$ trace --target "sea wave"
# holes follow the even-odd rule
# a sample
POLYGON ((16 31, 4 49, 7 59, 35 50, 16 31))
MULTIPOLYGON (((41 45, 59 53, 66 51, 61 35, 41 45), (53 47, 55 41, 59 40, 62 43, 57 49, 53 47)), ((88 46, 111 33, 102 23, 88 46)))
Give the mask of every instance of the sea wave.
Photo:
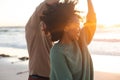
POLYGON ((25 36, 25 28, 23 27, 0 27, 0 47, 8 47, 21 48, 26 49, 26 45, 25 36))
MULTIPOLYGON (((119 36, 120 32, 117 30, 120 30, 120 29, 116 29, 118 28, 114 29, 101 29, 97 30, 94 36, 92 41, 89 46, 88 46, 91 53, 92 54, 107 55, 115 55, 120 56, 120 34, 119 36)), ((25 49, 25 50, 27 49, 25 37, 25 28, 23 27, 5 27, 1 28, 0 26, 0 47, 7 47, 14 48, 25 49)))

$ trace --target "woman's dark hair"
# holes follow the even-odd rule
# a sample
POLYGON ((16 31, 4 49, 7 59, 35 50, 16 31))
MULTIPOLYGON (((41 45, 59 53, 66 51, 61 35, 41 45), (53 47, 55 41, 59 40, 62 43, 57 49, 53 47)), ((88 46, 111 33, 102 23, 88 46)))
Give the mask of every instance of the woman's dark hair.
POLYGON ((43 16, 40 17, 42 21, 46 24, 46 28, 48 32, 49 31, 50 32, 52 41, 56 41, 61 39, 63 35, 64 31, 64 27, 68 24, 70 19, 72 18, 70 17, 77 16, 78 16, 78 15, 74 13, 79 12, 74 9, 77 2, 77 1, 74 0, 74 1, 65 0, 64 2, 58 2, 51 5, 46 4, 47 6, 47 11, 46 9, 43 13, 43 16))

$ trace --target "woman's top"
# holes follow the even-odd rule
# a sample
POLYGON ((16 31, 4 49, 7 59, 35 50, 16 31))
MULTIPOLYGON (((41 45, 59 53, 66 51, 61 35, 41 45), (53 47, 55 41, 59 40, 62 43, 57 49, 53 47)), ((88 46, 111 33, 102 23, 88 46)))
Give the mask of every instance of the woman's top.
POLYGON ((93 80, 93 70, 92 61, 90 55, 87 53, 82 54, 84 53, 82 53, 80 48, 78 44, 79 43, 72 41, 74 42, 69 43, 71 44, 66 44, 56 43, 52 48, 50 52, 50 57, 51 67, 50 76, 50 80, 93 80))

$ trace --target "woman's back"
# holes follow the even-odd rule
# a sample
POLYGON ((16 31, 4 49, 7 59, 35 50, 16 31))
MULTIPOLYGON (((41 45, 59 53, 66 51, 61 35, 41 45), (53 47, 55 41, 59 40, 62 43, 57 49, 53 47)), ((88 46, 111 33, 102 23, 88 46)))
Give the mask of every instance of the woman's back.
POLYGON ((51 50, 50 58, 51 60, 51 65, 54 65, 52 66, 51 67, 51 80, 80 80, 82 75, 82 55, 79 47, 77 43, 73 42, 69 43, 71 44, 61 44, 59 43, 55 44, 51 50))

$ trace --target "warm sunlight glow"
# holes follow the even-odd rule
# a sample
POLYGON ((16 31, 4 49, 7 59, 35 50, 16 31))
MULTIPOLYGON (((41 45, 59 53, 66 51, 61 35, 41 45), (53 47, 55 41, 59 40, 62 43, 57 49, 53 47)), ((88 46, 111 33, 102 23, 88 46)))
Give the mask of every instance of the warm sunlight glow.
POLYGON ((120 13, 119 9, 120 5, 119 4, 119 0, 98 0, 100 1, 96 0, 93 0, 95 8, 96 14, 97 14, 97 18, 98 22, 102 24, 106 25, 110 26, 108 25, 119 24, 120 23, 120 19, 119 21, 120 17, 120 13))
MULTIPOLYGON (((25 25, 27 21, 35 9, 38 4, 44 0, 0 0, 0 26, 4 26, 5 24, 5 26, 18 25, 25 25)), ((92 0, 95 10, 97 17, 97 23, 106 25, 119 24, 120 22, 120 14, 119 16, 120 12, 119 9, 120 5, 119 4, 119 0, 92 0)), ((84 14, 82 12, 82 16, 83 15, 86 15, 87 11, 87 0, 79 0, 79 6, 78 4, 77 9, 79 9, 79 10, 84 12, 84 14)))
MULTIPOLYGON (((119 24, 120 22, 120 11, 118 10, 120 6, 119 4, 119 0, 92 0, 94 8, 96 13, 97 19, 97 23, 99 24, 103 24, 104 26, 108 26, 116 24, 119 24)), ((86 1, 88 0, 80 0, 78 6, 77 4, 77 9, 81 10, 79 11, 84 11, 85 15, 87 12, 87 5, 86 1)))

